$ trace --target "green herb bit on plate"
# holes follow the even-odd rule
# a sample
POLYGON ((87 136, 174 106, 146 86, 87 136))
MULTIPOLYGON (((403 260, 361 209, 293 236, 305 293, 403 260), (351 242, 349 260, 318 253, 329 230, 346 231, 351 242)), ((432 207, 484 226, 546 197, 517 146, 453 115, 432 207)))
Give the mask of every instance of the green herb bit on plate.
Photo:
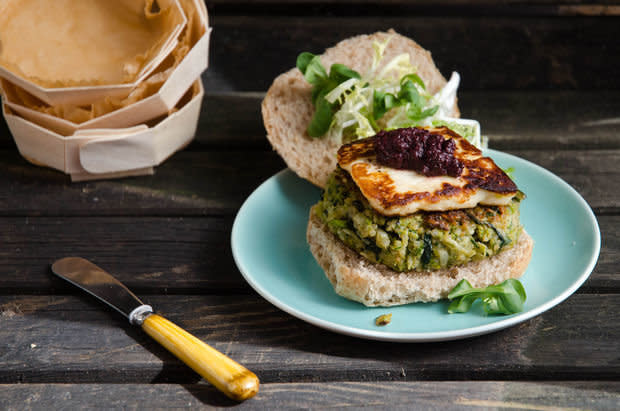
POLYGON ((391 322, 392 314, 393 313, 387 313, 389 314, 385 314, 378 316, 375 320, 375 325, 378 326, 383 326, 387 325, 391 322))
POLYGON ((499 284, 489 286, 485 288, 473 288, 466 279, 462 279, 452 290, 447 297, 452 301, 448 309, 448 313, 461 313, 469 311, 474 302, 478 299, 482 299, 484 311, 489 314, 514 314, 522 311, 526 296, 524 288, 520 281, 513 279, 509 279, 499 284))

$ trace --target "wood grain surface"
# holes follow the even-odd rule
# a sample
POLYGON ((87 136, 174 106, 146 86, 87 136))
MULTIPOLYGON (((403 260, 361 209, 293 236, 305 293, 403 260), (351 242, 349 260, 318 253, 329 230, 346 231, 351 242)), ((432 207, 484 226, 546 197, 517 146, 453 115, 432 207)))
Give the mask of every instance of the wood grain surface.
POLYGON ((318 383, 308 382, 263 384, 259 395, 251 401, 238 404, 226 398, 206 384, 28 384, 0 385, 0 398, 10 399, 21 406, 8 409, 49 409, 72 410, 78 408, 97 408, 104 404, 109 408, 118 409, 127 408, 127 398, 136 397, 136 393, 140 393, 139 409, 161 408, 163 404, 172 409, 194 409, 206 406, 228 408, 233 406, 243 410, 286 409, 299 409, 301 404, 312 404, 318 409, 385 409, 398 410, 425 409, 460 410, 469 408, 496 409, 528 409, 545 411, 549 410, 614 409, 617 403, 618 382, 593 381, 501 382, 482 381, 466 382, 397 382, 346 382, 318 383))
MULTIPOLYGON (((597 149, 620 148, 620 140, 616 137, 620 132, 620 121, 617 116, 620 103, 620 92, 607 90, 599 91, 494 91, 463 91, 458 93, 458 102, 463 118, 474 118, 480 122, 483 134, 488 135, 491 147, 503 150, 516 149, 522 147, 556 149, 597 149)), ((197 135, 188 150, 235 149, 255 150, 271 148, 265 137, 260 108, 264 92, 217 92, 207 90, 201 109, 197 135)), ((0 119, 0 149, 16 150, 4 119, 0 119)))
POLYGON ((189 409, 213 407, 251 409, 349 408, 358 409, 617 409, 620 402, 620 192, 617 188, 620 178, 620 1, 538 0, 377 1, 373 0, 211 0, 207 1, 213 30, 209 70, 203 75, 206 90, 197 133, 191 145, 159 166, 154 176, 76 183, 60 172, 31 165, 19 155, 4 121, 0 119, 0 409, 189 409), (430 50, 444 76, 457 69, 464 78, 458 100, 463 117, 479 120, 492 148, 511 153, 545 167, 572 185, 587 201, 597 216, 602 236, 601 254, 592 275, 574 295, 555 307, 522 324, 487 335, 458 341, 418 344, 375 342, 336 334, 300 321, 262 299, 244 280, 235 265, 230 248, 230 233, 237 210, 255 187, 286 166, 266 141, 259 103, 274 77, 292 67, 299 51, 319 52, 346 36, 391 28, 408 35, 430 50), (109 308, 51 275, 49 264, 66 255, 83 255, 112 273, 157 311, 256 373, 262 382, 260 394, 241 405, 227 399, 153 340, 109 308))
POLYGON ((562 18, 529 16, 520 18, 499 16, 450 17, 409 15, 402 16, 363 16, 359 17, 339 16, 329 18, 310 16, 213 16, 212 21, 214 28, 211 58, 214 63, 206 74, 206 90, 222 90, 265 91, 275 76, 293 67, 298 54, 304 50, 319 54, 339 40, 355 35, 393 29, 416 40, 421 46, 431 51, 436 64, 445 77, 455 70, 462 75, 462 89, 523 89, 536 90, 559 89, 619 89, 620 82, 615 70, 620 54, 620 44, 617 38, 617 18, 605 17, 562 18), (230 55, 240 56, 242 63, 230 55))
MULTIPOLYGON (((523 324, 485 336, 441 343, 399 344, 362 340, 319 329, 294 318, 254 294, 247 296, 145 296, 143 300, 172 321, 255 372, 263 382, 319 381, 436 380, 545 380, 616 379, 620 371, 617 355, 617 337, 620 325, 617 321, 610 321, 620 309, 620 300, 616 295, 577 294, 551 310, 523 324), (591 316, 594 306, 598 315, 591 316)), ((122 381, 134 383, 163 382, 196 383, 199 377, 140 330, 129 325, 127 320, 88 296, 0 296, 0 337, 7 345, 0 374, 0 383, 19 382, 31 383, 80 381, 85 383, 122 381)))
MULTIPOLYGON (((54 215, 58 216, 95 215, 234 215, 245 199, 258 185, 286 166, 274 151, 230 151, 211 150, 207 151, 186 151, 178 153, 158 168, 154 176, 107 181, 70 184, 67 177, 55 171, 34 167, 12 152, 0 150, 0 172, 8 173, 16 178, 0 180, 0 191, 7 194, 0 196, 0 215, 27 216, 54 215), (37 190, 38 196, 32 196, 32 190, 37 190)), ((571 184, 588 202, 595 211, 606 214, 618 212, 620 192, 608 188, 611 182, 620 180, 620 169, 616 166, 620 160, 620 150, 542 150, 505 150, 550 170, 571 184)))
MULTIPOLYGON (((235 267, 229 245, 233 217, 216 218, 212 217, 144 217, 137 220, 133 217, 20 217, 12 218, 0 217, 0 237, 3 247, 0 251, 0 270, 3 274, 1 282, 0 295, 9 295, 17 293, 39 294, 52 291, 64 293, 72 291, 71 286, 49 275, 48 266, 61 256, 78 255, 90 259, 117 277, 135 291, 142 294, 172 294, 247 293, 251 290, 235 267), (59 230, 60 226, 73 228, 59 230)), ((615 293, 620 291, 620 279, 617 275, 617 262, 620 258, 620 216, 600 216, 598 220, 602 230, 603 248, 596 269, 580 290, 589 293, 615 293)))

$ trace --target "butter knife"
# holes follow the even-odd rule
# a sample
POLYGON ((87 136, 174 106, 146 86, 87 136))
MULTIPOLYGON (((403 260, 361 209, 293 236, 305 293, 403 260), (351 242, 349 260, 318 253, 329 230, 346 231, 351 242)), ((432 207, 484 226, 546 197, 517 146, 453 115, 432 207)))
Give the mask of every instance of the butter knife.
POLYGON ((54 262, 51 268, 53 273, 101 300, 129 319, 130 324, 139 326, 149 335, 227 396, 232 399, 240 401, 253 397, 259 390, 259 381, 255 374, 236 362, 163 317, 154 313, 151 306, 145 304, 123 284, 108 273, 88 260, 78 257, 66 257, 54 262))

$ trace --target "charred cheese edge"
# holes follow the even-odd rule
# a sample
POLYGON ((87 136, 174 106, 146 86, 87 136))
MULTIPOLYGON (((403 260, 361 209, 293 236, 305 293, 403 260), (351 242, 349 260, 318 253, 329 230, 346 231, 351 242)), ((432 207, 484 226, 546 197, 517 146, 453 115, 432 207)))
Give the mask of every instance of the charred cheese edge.
POLYGON ((446 176, 429 177, 412 170, 395 169, 378 164, 376 160, 374 136, 342 146, 338 152, 338 165, 347 171, 373 209, 386 216, 408 215, 421 210, 428 211, 443 211, 457 209, 471 208, 477 205, 507 205, 518 191, 513 181, 488 157, 483 157, 482 152, 462 137, 446 127, 432 128, 426 127, 431 133, 454 139, 456 144, 455 155, 464 165, 463 173, 457 178, 446 176))

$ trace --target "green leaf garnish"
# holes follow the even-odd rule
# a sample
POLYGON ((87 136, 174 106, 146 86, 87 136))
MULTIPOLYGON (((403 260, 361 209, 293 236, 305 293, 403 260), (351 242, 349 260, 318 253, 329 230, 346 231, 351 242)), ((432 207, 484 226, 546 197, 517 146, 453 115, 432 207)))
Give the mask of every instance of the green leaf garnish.
POLYGON ((405 103, 410 103, 411 105, 419 110, 423 107, 426 99, 421 96, 414 82, 408 79, 403 82, 401 82, 400 89, 398 96, 400 102, 404 104, 405 103))
POLYGON ((417 74, 413 73, 406 75, 401 79, 401 84, 404 82, 408 80, 413 82, 417 84, 424 90, 426 90, 425 85, 423 81, 417 74))
POLYGON ((334 81, 335 83, 334 87, 352 78, 360 79, 361 77, 359 73, 353 70, 342 64, 336 63, 331 66, 329 76, 330 80, 334 81))
POLYGON ((330 104, 324 97, 324 92, 320 92, 317 98, 316 109, 314 114, 307 129, 308 134, 312 137, 319 137, 324 135, 330 127, 333 115, 336 104, 330 104))
POLYGON ((514 167, 509 167, 502 170, 507 174, 510 179, 514 179, 514 175, 515 169, 514 167))
POLYGON ((407 106, 406 114, 409 121, 401 125, 415 125, 421 120, 434 115, 438 111, 439 107, 438 105, 425 109, 428 99, 420 93, 416 85, 419 85, 424 91, 425 87, 420 77, 415 74, 409 74, 402 77, 400 83, 400 87, 396 95, 378 90, 374 90, 373 101, 373 114, 371 123, 374 124, 390 110, 397 107, 407 106))
POLYGON ((413 120, 421 120, 425 118, 429 117, 433 115, 438 111, 439 107, 440 106, 433 106, 433 107, 420 111, 419 109, 415 110, 408 110, 407 114, 408 114, 409 118, 413 120))
POLYGON ((297 67, 302 73, 307 81, 311 84, 317 86, 323 85, 327 79, 327 72, 320 61, 320 57, 308 52, 303 52, 298 57, 296 63, 297 67))
POLYGON ((341 84, 352 78, 360 79, 361 77, 357 72, 341 64, 333 64, 328 75, 318 56, 308 52, 303 52, 297 57, 296 66, 301 71, 307 81, 314 86, 311 94, 311 98, 316 110, 307 130, 308 134, 312 137, 320 137, 327 133, 332 122, 334 114, 338 108, 339 104, 328 102, 325 97, 333 90, 341 84))
POLYGON ((520 281, 513 279, 509 279, 499 284, 489 286, 485 288, 473 288, 466 279, 462 279, 453 289, 447 297, 452 301, 448 309, 448 313, 454 313, 467 312, 477 299, 481 299, 483 304, 484 311, 489 314, 513 314, 522 311, 526 296, 524 288, 520 281))
POLYGON ((297 66, 309 83, 313 85, 311 96, 315 111, 307 130, 308 134, 313 137, 320 137, 327 134, 340 140, 351 137, 354 139, 371 136, 382 129, 416 126, 424 123, 425 118, 434 116, 439 111, 439 105, 429 106, 432 97, 428 94, 423 80, 416 73, 406 53, 395 57, 385 65, 381 72, 377 72, 377 65, 383 54, 383 49, 377 44, 375 60, 371 71, 363 79, 358 72, 342 64, 337 63, 332 65, 328 73, 317 55, 307 52, 300 53, 297 59, 297 66), (396 109, 387 119, 379 121, 392 109, 396 109))
POLYGON ((375 90, 373 97, 373 120, 375 121, 382 117, 386 112, 395 107, 399 104, 398 100, 393 94, 385 92, 379 90, 375 90))

